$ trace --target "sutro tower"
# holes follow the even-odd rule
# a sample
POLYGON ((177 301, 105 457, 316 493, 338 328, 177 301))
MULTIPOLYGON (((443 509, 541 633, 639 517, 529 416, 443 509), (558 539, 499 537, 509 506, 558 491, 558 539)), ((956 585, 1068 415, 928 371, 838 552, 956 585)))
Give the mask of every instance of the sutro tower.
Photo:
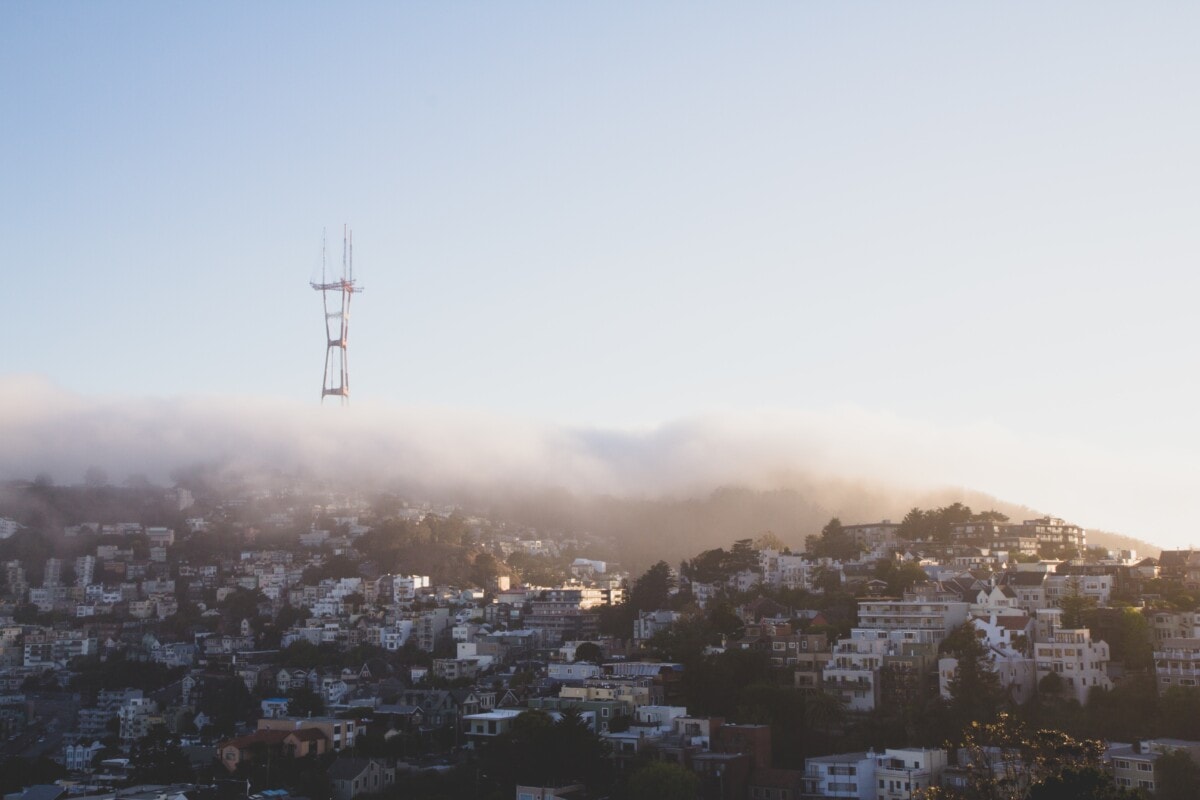
POLYGON ((326 324, 327 348, 321 399, 331 395, 341 397, 343 405, 348 402, 349 392, 347 353, 349 313, 351 297, 354 293, 364 291, 361 287, 356 286, 353 274, 353 256, 352 233, 348 227, 344 226, 342 267, 340 279, 330 281, 327 275, 326 248, 323 236, 322 259, 322 274, 320 282, 310 282, 312 288, 322 293, 326 324), (331 310, 331 294, 340 295, 340 302, 335 298, 335 307, 331 310))

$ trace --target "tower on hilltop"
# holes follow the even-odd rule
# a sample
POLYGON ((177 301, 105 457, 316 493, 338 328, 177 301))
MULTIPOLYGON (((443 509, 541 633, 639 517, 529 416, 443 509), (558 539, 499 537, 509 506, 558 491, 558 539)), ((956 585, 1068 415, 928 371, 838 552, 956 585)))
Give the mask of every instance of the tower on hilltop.
POLYGON ((321 397, 323 401, 326 396, 341 397, 343 405, 348 402, 349 394, 347 351, 350 302, 353 294, 363 290, 356 285, 353 273, 353 256, 352 233, 348 227, 344 225, 342 266, 340 278, 331 280, 327 273, 326 247, 323 235, 321 281, 309 283, 313 289, 321 292, 325 314, 327 347, 321 397))

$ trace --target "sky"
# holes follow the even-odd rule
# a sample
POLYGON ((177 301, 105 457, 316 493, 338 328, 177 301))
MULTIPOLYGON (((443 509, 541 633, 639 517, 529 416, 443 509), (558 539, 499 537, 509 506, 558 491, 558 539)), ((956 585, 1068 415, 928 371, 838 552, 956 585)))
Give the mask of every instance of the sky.
POLYGON ((1095 526, 1170 544, 1189 543, 1200 487, 1200 389, 1195 354, 1200 142, 1200 9, 1191 4, 1043 3, 261 3, 0 3, 0 238, 4 251, 0 438, 27 443, 7 457, 10 471, 39 463, 39 437, 65 408, 84 409, 94 432, 108 415, 146 413, 140 424, 185 428, 171 414, 274 408, 317 427, 324 340, 320 298, 307 284, 319 270, 323 230, 337 251, 343 223, 353 227, 357 279, 350 333, 351 411, 376 425, 426 426, 506 451, 511 430, 582 435, 602 462, 621 441, 643 455, 676 432, 705 430, 668 459, 633 460, 670 469, 714 458, 713 435, 741 453, 764 451, 778 464, 969 487, 1095 526))

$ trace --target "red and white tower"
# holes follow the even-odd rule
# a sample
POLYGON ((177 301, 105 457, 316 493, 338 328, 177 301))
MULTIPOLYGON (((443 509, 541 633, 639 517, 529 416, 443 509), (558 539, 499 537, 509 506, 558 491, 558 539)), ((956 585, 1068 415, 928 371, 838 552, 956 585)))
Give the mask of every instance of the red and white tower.
POLYGON ((327 274, 326 249, 323 239, 322 258, 322 273, 320 282, 310 282, 312 288, 322 293, 326 324, 327 348, 321 397, 323 401, 326 396, 341 396, 343 405, 348 402, 349 389, 347 353, 350 302, 353 294, 362 291, 361 287, 356 286, 353 274, 353 256, 352 233, 348 227, 344 226, 343 237, 343 253, 341 275, 339 279, 331 280, 327 274))

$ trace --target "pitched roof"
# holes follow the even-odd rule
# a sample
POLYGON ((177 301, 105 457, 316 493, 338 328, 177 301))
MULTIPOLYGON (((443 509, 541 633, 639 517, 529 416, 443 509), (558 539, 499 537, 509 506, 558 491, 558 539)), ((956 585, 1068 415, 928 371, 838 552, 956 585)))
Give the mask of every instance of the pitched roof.
POLYGON ((1005 584, 1019 586, 1042 586, 1045 581, 1045 573, 1029 571, 1017 571, 1005 573, 1003 577, 1005 584))
POLYGON ((242 749, 258 744, 273 744, 280 743, 294 731, 288 730, 258 730, 252 733, 229 740, 220 744, 217 748, 222 749, 232 746, 242 749))
POLYGON ((56 800, 66 794, 66 790, 61 786, 54 784, 42 784, 32 786, 25 790, 20 796, 20 800, 56 800))
POLYGON ((352 780, 362 774, 371 765, 371 759, 342 757, 334 761, 327 771, 328 777, 332 780, 352 780))

